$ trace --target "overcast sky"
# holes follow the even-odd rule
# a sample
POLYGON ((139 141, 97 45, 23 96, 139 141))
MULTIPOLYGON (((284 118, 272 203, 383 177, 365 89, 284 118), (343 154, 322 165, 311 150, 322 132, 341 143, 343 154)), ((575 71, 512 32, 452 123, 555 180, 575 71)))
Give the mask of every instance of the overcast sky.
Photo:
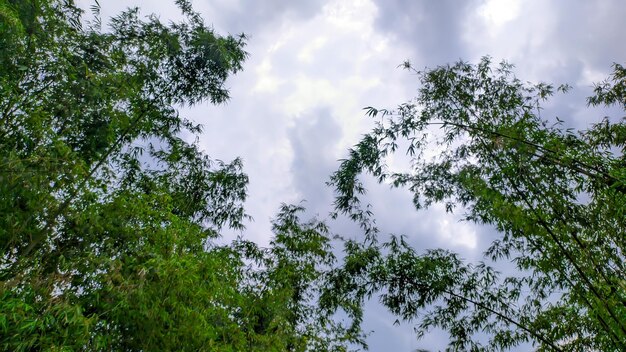
MULTIPOLYGON (((332 204, 332 191, 325 186, 328 177, 338 166, 337 160, 347 156, 347 151, 373 124, 363 113, 363 106, 392 108, 414 97, 417 87, 415 77, 396 67, 408 58, 418 68, 450 63, 461 59, 475 63, 484 55, 491 55, 496 62, 505 59, 516 65, 515 74, 523 80, 568 83, 574 87, 571 93, 550 103, 547 110, 577 126, 584 126, 602 116, 601 112, 585 110, 585 97, 591 94, 592 83, 607 77, 612 62, 624 63, 626 56, 626 3, 622 0, 531 0, 527 1, 503 0, 446 1, 436 0, 271 0, 194 0, 194 6, 219 33, 245 33, 250 37, 247 50, 250 54, 243 71, 228 81, 232 97, 228 104, 217 107, 202 105, 184 113, 206 126, 199 143, 211 158, 226 160, 241 157, 250 178, 248 212, 254 219, 245 232, 247 237, 266 244, 271 235, 269 221, 281 202, 296 203, 305 198, 309 214, 326 218, 332 204)), ((406 235, 417 248, 445 247, 460 253, 469 260, 478 260, 493 234, 492 230, 461 223, 437 208, 421 214, 413 210, 409 193, 381 187, 372 188, 371 198, 382 231, 406 235)), ((411 325, 392 326, 394 319, 372 304, 368 306, 367 328, 376 330, 369 340, 371 351, 411 351, 417 348, 441 349, 445 347, 445 335, 435 332, 418 342, 411 334, 411 325)), ((103 16, 110 16, 127 6, 138 5, 144 14, 155 13, 165 20, 176 17, 179 12, 171 1, 131 1, 101 0, 103 16)), ((337 232, 349 229, 344 223, 332 224, 337 232)))

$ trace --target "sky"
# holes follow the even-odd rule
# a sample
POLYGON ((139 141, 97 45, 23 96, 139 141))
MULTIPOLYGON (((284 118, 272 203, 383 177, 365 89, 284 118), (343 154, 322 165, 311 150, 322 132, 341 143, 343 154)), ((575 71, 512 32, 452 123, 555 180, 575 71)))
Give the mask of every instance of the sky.
MULTIPOLYGON (((433 67, 461 60, 475 62, 485 55, 515 64, 515 74, 524 81, 568 83, 574 88, 567 96, 559 97, 547 104, 544 117, 557 116, 574 126, 583 128, 602 117, 604 112, 585 108, 585 98, 591 94, 593 84, 607 77, 612 62, 625 63, 626 3, 622 0, 471 0, 467 1, 437 0, 194 0, 193 6, 218 33, 245 34, 250 37, 246 49, 250 54, 243 71, 228 80, 232 98, 227 104, 216 106, 201 104, 182 113, 205 126, 198 143, 211 158, 227 161, 239 156, 250 179, 247 211, 255 219, 247 225, 246 237, 265 245, 271 237, 270 221, 281 203, 297 203, 305 199, 308 215, 326 219, 332 208, 333 192, 324 184, 351 146, 373 126, 373 121, 364 115, 363 107, 393 108, 414 97, 418 89, 416 76, 397 67, 407 59, 417 68, 433 67)), ((437 206, 422 213, 413 210, 409 192, 370 184, 370 198, 380 228, 385 233, 404 234, 417 249, 444 247, 459 253, 469 261, 480 260, 483 251, 496 233, 491 229, 460 222, 437 206)), ((394 319, 373 301, 367 307, 365 328, 374 331, 368 341, 371 351, 412 351, 419 348, 437 350, 445 348, 446 336, 437 330, 417 342, 409 322, 393 326, 394 319)), ((156 13, 162 20, 176 19, 179 13, 173 1, 101 0, 103 18, 111 16, 128 6, 139 6, 144 14, 156 13)), ((333 231, 356 237, 355 226, 340 221, 330 224, 333 231)), ((82 0, 78 3, 88 9, 90 1, 82 0)))

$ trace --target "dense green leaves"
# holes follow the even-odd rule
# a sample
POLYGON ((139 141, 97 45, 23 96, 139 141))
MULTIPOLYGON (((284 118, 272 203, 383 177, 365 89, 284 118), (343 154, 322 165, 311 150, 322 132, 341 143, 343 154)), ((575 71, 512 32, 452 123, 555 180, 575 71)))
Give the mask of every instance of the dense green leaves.
MULTIPOLYGON (((626 239, 624 173, 624 120, 606 119, 587 130, 578 132, 563 127, 562 121, 550 122, 540 117, 541 103, 555 92, 550 84, 526 84, 514 77, 509 64, 494 65, 486 58, 475 66, 463 62, 417 73, 421 84, 418 97, 393 111, 367 108, 368 115, 381 118, 373 131, 365 136, 333 176, 331 182, 337 192, 336 209, 359 220, 368 231, 368 241, 379 253, 376 257, 379 264, 369 264, 357 273, 348 270, 361 251, 350 253, 334 281, 364 280, 370 284, 368 291, 346 284, 356 303, 365 296, 380 293, 383 304, 406 320, 418 319, 418 336, 435 326, 450 332, 450 348, 458 350, 505 349, 530 340, 542 350, 590 350, 616 351, 626 349, 626 295, 624 258, 626 239), (364 172, 394 186, 407 188, 413 195, 416 209, 443 202, 447 211, 461 210, 466 220, 493 226, 502 234, 485 253, 487 259, 513 261, 519 270, 517 275, 502 277, 486 264, 465 265, 450 253, 437 251, 420 254, 394 239, 383 250, 377 243, 371 215, 360 203, 360 195, 366 191, 358 177, 364 172), (386 162, 387 156, 398 151, 400 145, 406 145, 411 164, 410 172, 391 170, 386 162), (485 332, 492 338, 478 342, 485 332)), ((612 77, 597 86, 589 104, 617 105, 626 109, 624 90, 624 68, 616 63, 612 77)), ((567 91, 569 87, 561 86, 558 91, 567 91)))
POLYGON ((203 102, 222 103, 229 97, 224 81, 243 67, 245 36, 220 36, 204 23, 186 0, 176 1, 185 18, 177 23, 164 24, 155 16, 142 17, 138 9, 128 9, 103 26, 97 1, 92 8, 95 18, 85 24, 80 11, 71 1, 40 0, 26 1, 0 0, 0 349, 20 351, 40 350, 199 351, 346 350, 346 346, 360 338, 359 332, 348 332, 331 319, 332 312, 316 308, 322 274, 333 263, 326 226, 316 221, 304 223, 298 219, 299 207, 283 206, 274 223, 274 241, 266 251, 243 239, 219 246, 214 241, 224 227, 241 231, 247 216, 243 208, 248 180, 238 159, 231 162, 213 161, 181 136, 200 133, 201 127, 182 117, 176 107, 203 102))

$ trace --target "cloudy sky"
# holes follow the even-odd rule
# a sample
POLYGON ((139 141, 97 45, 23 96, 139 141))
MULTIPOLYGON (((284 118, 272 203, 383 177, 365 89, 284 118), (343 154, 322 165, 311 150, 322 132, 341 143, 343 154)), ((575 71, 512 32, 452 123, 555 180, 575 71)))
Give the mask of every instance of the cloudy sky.
MULTIPOLYGON (((241 156, 250 179, 248 211, 254 218, 245 234, 260 243, 267 243, 271 234, 269 221, 281 202, 296 203, 305 198, 309 214, 326 218, 332 203, 332 191, 324 185, 331 172, 339 166, 337 160, 346 157, 347 151, 372 124, 361 108, 368 106, 392 108, 414 96, 417 89, 415 77, 396 67, 408 58, 416 68, 450 63, 461 59, 475 63, 483 55, 491 55, 496 62, 505 59, 516 65, 516 73, 522 80, 568 83, 575 88, 568 96, 556 99, 547 110, 577 126, 584 126, 602 116, 602 112, 585 110, 584 98, 591 94, 592 83, 607 77, 611 63, 625 61, 626 3, 622 0, 472 0, 468 1, 416 0, 194 0, 194 6, 219 33, 246 33, 250 38, 247 50, 250 55, 243 72, 229 80, 232 98, 228 104, 216 107, 202 105, 184 113, 206 126, 199 143, 210 157, 226 160, 241 156)), ((381 186, 371 189, 371 198, 382 231, 407 235, 417 248, 445 247, 461 253, 467 260, 478 260, 494 232, 459 222, 436 207, 425 214, 414 212, 408 193, 381 186)), ((420 348, 440 349, 445 346, 445 335, 435 332, 418 342, 411 334, 411 325, 392 326, 394 319, 371 303, 368 307, 366 328, 376 330, 369 340, 371 351, 410 351, 420 348)), ((140 6, 144 14, 155 13, 165 20, 178 17, 173 1, 131 1, 101 0, 103 16, 111 16, 127 6, 140 6)), ((348 225, 340 222, 333 224, 335 231, 352 231, 348 225)), ((78 2, 86 7, 90 0, 78 2)))

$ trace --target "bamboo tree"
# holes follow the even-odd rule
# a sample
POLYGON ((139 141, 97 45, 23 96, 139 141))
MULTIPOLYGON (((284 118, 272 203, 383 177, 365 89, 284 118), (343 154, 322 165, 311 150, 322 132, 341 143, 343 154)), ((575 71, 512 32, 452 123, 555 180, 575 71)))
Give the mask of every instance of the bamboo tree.
MULTIPOLYGON (((541 104, 555 92, 550 84, 526 84, 514 77, 510 64, 492 65, 488 57, 476 65, 461 62, 420 72, 406 65, 419 78, 421 85, 417 98, 392 110, 366 108, 368 115, 380 119, 375 129, 360 141, 330 180, 337 193, 336 209, 362 222, 366 230, 373 219, 360 205, 360 196, 365 190, 358 177, 364 172, 396 187, 406 187, 414 196, 416 209, 443 202, 448 213, 461 208, 464 220, 491 225, 502 234, 484 254, 491 260, 513 260, 520 272, 515 276, 499 277, 482 265, 465 267, 438 262, 438 251, 422 254, 392 245, 381 257, 396 258, 403 252, 402 260, 433 262, 430 267, 446 277, 445 290, 436 289, 440 279, 425 277, 410 271, 394 271, 395 279, 408 282, 400 287, 380 274, 371 277, 376 283, 369 295, 379 291, 387 308, 407 319, 417 319, 420 334, 435 326, 446 329, 451 335, 451 347, 458 349, 507 349, 529 340, 543 350, 590 350, 617 351, 626 348, 626 288, 624 284, 625 223, 624 152, 626 145, 624 120, 605 119, 583 131, 566 130, 560 120, 552 122, 541 117, 541 104), (390 170, 385 157, 398 151, 400 140, 406 144, 412 167, 409 172, 390 170), (491 338, 482 345, 472 338, 481 330, 491 333, 491 338), (435 148, 440 153, 431 159, 423 152, 435 148), (486 286, 472 287, 469 283, 485 282, 486 286), (517 307, 502 311, 501 306, 517 307), (418 309, 428 309, 421 315, 418 309)), ((589 104, 626 106, 626 69, 616 63, 612 77, 598 85, 589 104)), ((378 232, 374 231, 365 240, 376 248, 378 232)), ((389 271, 395 264, 383 261, 378 270, 389 271)), ((555 90, 566 92, 570 87, 561 85, 555 90)))
POLYGON ((333 321, 330 314, 317 308, 321 276, 334 263, 326 225, 317 221, 304 222, 299 219, 300 207, 282 206, 275 219, 271 247, 265 250, 243 239, 223 244, 216 242, 224 228, 243 232, 248 179, 239 158, 227 163, 204 156, 197 144, 188 142, 182 135, 198 136, 203 127, 185 118, 177 108, 207 101, 215 105, 227 101, 226 78, 240 71, 246 56, 246 36, 219 36, 185 0, 175 1, 183 15, 182 21, 165 24, 155 15, 144 17, 136 7, 127 10, 108 21, 100 19, 98 1, 92 7, 93 19, 86 23, 79 8, 71 1, 43 0, 22 1, 0 0, 0 349, 14 351, 54 350, 73 351, 266 351, 347 350, 351 344, 363 341, 361 331, 349 331, 333 321))

